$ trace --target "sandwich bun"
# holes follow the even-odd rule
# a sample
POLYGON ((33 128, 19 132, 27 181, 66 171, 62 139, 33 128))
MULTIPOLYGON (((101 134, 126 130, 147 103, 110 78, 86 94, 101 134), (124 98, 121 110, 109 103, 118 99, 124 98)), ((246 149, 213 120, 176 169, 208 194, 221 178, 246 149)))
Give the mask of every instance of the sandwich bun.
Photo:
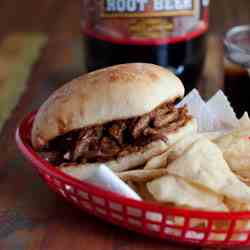
POLYGON ((41 107, 36 116, 33 125, 31 137, 32 144, 35 149, 40 149, 46 145, 51 139, 68 132, 93 125, 102 124, 115 120, 127 119, 143 115, 150 112, 162 104, 168 102, 172 102, 184 96, 184 88, 182 82, 171 72, 157 65, 141 63, 131 63, 129 64, 118 65, 95 71, 84 75, 71 81, 55 91, 41 107))

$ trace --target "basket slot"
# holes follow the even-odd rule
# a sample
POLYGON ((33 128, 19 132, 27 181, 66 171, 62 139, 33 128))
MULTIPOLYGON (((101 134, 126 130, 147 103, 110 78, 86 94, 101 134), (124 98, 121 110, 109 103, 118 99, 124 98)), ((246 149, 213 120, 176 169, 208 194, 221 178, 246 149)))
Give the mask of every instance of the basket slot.
POLYGON ((188 240, 203 241, 209 237, 209 227, 208 229, 209 224, 207 220, 202 218, 187 217, 187 219, 184 215, 182 219, 184 222, 182 229, 182 234, 181 236, 182 240, 188 240))
POLYGON ((101 207, 105 207, 105 200, 102 198, 97 196, 93 196, 93 198, 92 199, 95 204, 101 207))
POLYGON ((123 216, 121 214, 117 213, 111 212, 111 215, 112 219, 113 219, 120 222, 123 221, 123 216))
POLYGON ((213 220, 213 225, 211 231, 212 233, 219 234, 227 234, 228 231, 230 226, 231 221, 229 220, 223 219, 221 220, 213 220))
POLYGON ((63 188, 64 186, 64 190, 70 200, 74 203, 78 205, 80 204, 80 202, 79 198, 78 193, 74 187, 71 187, 73 186, 67 183, 64 183, 63 188))
POLYGON ((121 204, 111 201, 109 201, 109 207, 112 212, 114 211, 115 212, 121 212, 119 213, 123 214, 123 208, 121 204))
POLYGON ((107 210, 104 209, 100 207, 96 207, 96 210, 95 211, 99 214, 103 215, 107 215, 107 210))
POLYGON ((148 231, 155 233, 159 233, 161 229, 161 226, 160 225, 148 223, 146 226, 148 231))
POLYGON ((82 200, 89 201, 89 198, 88 193, 81 190, 79 192, 78 190, 78 195, 81 201, 82 200))
POLYGON ((128 216, 136 218, 141 218, 142 216, 142 211, 140 209, 128 206, 127 208, 127 212, 128 216))
POLYGON ((74 203, 79 204, 79 202, 76 196, 72 195, 69 195, 70 198, 74 203))
POLYGON ((246 219, 244 220, 237 220, 236 222, 235 231, 238 231, 234 233, 248 233, 250 230, 250 219, 246 219))
POLYGON ((162 214, 158 212, 148 211, 146 213, 146 218, 147 222, 152 223, 162 224, 162 222, 164 222, 162 214))
POLYGON ((142 227, 142 222, 140 220, 132 218, 128 218, 128 223, 131 225, 138 227, 142 227))
POLYGON ((70 185, 66 184, 65 185, 65 190, 67 190, 67 192, 71 193, 75 195, 76 195, 75 189, 70 185))
POLYGON ((174 237, 172 236, 177 237, 179 238, 181 235, 182 231, 179 229, 175 228, 171 228, 167 226, 164 228, 164 234, 167 236, 174 237))
POLYGON ((185 217, 183 216, 178 216, 180 215, 176 216, 171 214, 167 214, 165 220, 164 220, 167 226, 173 227, 178 226, 178 228, 183 227, 185 223, 185 217))
MULTIPOLYGON (((209 222, 208 224, 208 219, 204 218, 199 218, 191 217, 189 220, 189 228, 194 229, 200 228, 201 229, 204 231, 208 226, 209 222)), ((186 217, 183 217, 183 225, 184 223, 184 218, 186 217)))
POLYGON ((138 227, 142 227, 143 225, 142 218, 143 214, 143 210, 142 210, 139 208, 134 207, 130 206, 123 206, 123 215, 125 215, 124 219, 125 223, 126 223, 130 225, 138 227))
POLYGON ((63 184, 59 179, 55 178, 51 178, 50 181, 51 179, 50 183, 59 188, 63 188, 64 185, 63 184))
POLYGON ((203 232, 197 232, 191 229, 188 229, 185 233, 185 238, 182 237, 182 240, 197 240, 202 241, 204 239, 205 235, 205 233, 203 232))
POLYGON ((164 231, 165 225, 164 220, 165 222, 165 218, 162 213, 161 213, 157 211, 145 211, 144 214, 144 219, 142 219, 142 222, 144 222, 143 226, 144 230, 150 231, 150 233, 156 233, 164 235, 164 231))
POLYGON ((71 198, 69 194, 68 195, 69 191, 66 189, 66 185, 59 180, 60 179, 54 178, 50 178, 50 181, 47 181, 48 184, 51 188, 64 197, 68 200, 71 200, 71 198))
POLYGON ((88 210, 91 210, 92 208, 92 207, 89 201, 83 200, 80 201, 80 206, 88 210))
POLYGON ((218 233, 210 232, 210 234, 208 238, 208 241, 214 242, 218 242, 219 241, 224 242, 226 240, 227 234, 225 233, 218 233))
POLYGON ((248 242, 249 233, 244 233, 240 232, 242 233, 235 233, 233 234, 231 239, 230 242, 244 242, 244 243, 248 242))

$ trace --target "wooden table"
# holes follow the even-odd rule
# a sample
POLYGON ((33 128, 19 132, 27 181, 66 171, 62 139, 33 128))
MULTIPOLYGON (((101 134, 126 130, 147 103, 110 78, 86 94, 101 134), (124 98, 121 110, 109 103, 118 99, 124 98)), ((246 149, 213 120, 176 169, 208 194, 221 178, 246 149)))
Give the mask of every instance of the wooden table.
MULTIPOLYGON (((39 106, 53 89, 57 87, 56 83, 72 77, 70 69, 67 75, 57 75, 64 66, 60 65, 62 46, 70 46, 75 37, 79 37, 80 11, 80 0, 44 0, 40 1, 24 0, 0 0, 0 38, 13 31, 40 31, 49 33, 49 43, 40 60, 35 66, 28 83, 28 89, 2 131, 0 139, 0 150, 1 154, 0 165, 0 250, 54 250, 79 249, 98 250, 103 249, 107 250, 158 249, 176 250, 181 249, 206 249, 197 247, 186 248, 166 242, 150 239, 114 226, 105 223, 95 218, 76 210, 53 193, 44 185, 36 173, 31 169, 30 165, 20 154, 16 147, 14 140, 14 133, 18 123, 26 113, 39 106)), ((250 22, 250 0, 231 1, 227 0, 211 0, 211 32, 219 35, 232 25, 250 22)))

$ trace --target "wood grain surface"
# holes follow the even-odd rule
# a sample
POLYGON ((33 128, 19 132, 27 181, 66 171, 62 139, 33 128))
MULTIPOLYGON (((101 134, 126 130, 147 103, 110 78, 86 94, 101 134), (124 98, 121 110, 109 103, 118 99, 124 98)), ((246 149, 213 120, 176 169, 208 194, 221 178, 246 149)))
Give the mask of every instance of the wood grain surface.
MULTIPOLYGON (((49 42, 47 48, 43 51, 41 59, 34 67, 28 83, 28 88, 12 115, 5 125, 0 136, 0 243, 0 250, 80 250, 144 250, 155 250, 208 249, 206 248, 178 246, 165 241, 154 240, 103 222, 75 209, 54 194, 45 186, 26 160, 19 154, 14 141, 14 132, 19 122, 26 113, 38 107, 58 85, 76 74, 80 68, 76 71, 65 66, 73 62, 71 51, 71 46, 75 43, 75 39, 80 36, 80 0, 44 0, 40 1, 28 0, 0 0, 0 39, 10 32, 19 31, 37 31, 49 33, 49 42)), ((221 36, 225 30, 234 24, 250 23, 250 0, 211 0, 211 32, 221 36)), ((239 247, 232 250, 241 250, 239 247)))

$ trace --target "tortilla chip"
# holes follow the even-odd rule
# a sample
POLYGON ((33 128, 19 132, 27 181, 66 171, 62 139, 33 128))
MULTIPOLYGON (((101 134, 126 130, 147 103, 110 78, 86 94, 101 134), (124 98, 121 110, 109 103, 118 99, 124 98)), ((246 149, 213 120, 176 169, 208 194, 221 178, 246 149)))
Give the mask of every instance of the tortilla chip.
POLYGON ((240 171, 245 172, 246 176, 250 176, 250 174, 248 174, 248 170, 250 173, 250 127, 243 129, 238 129, 228 134, 217 139, 215 142, 219 147, 223 153, 224 158, 232 170, 237 172, 240 171))
POLYGON ((205 137, 211 141, 214 141, 223 135, 223 132, 207 132, 205 133, 201 133, 199 134, 205 137))
POLYGON ((193 135, 188 135, 179 140, 176 144, 172 145, 167 151, 162 154, 155 157, 150 160, 149 160, 144 169, 148 169, 165 168, 167 165, 168 164, 173 161, 180 157, 194 142, 201 138, 203 138, 203 135, 201 134, 191 134, 193 135))
POLYGON ((192 134, 194 135, 189 135, 183 138, 174 145, 169 150, 168 162, 170 162, 174 161, 180 157, 185 153, 185 151, 189 149, 193 143, 202 138, 204 138, 203 135, 199 134, 192 134))
POLYGON ((165 168, 167 166, 169 154, 170 151, 169 150, 165 152, 164 153, 153 158, 148 161, 144 168, 145 170, 148 169, 152 169, 165 168))
POLYGON ((64 167, 62 167, 58 168, 58 169, 67 174, 78 179, 83 180, 88 179, 96 170, 100 165, 100 164, 97 166, 93 166, 82 167, 82 165, 75 165, 64 167))
POLYGON ((224 201, 225 205, 227 206, 230 211, 235 212, 246 211, 250 211, 250 204, 236 201, 236 200, 225 198, 224 201))
POLYGON ((156 200, 162 202, 169 202, 173 203, 178 206, 185 206, 196 209, 208 210, 219 211, 229 211, 223 203, 223 197, 218 195, 214 193, 189 183, 183 179, 175 176, 168 175, 157 179, 151 182, 147 183, 147 187, 149 191, 156 200))
POLYGON ((231 171, 223 157, 222 153, 218 147, 213 143, 208 140, 203 138, 194 143, 182 156, 175 161, 170 164, 167 169, 169 173, 183 178, 191 182, 211 190, 212 191, 221 195, 224 195, 229 198, 242 202, 250 203, 250 187, 249 187, 238 179, 236 175, 231 171))
POLYGON ((193 117, 185 124, 186 125, 177 129, 177 130, 170 133, 165 134, 163 135, 167 138, 166 143, 169 147, 170 146, 174 144, 187 135, 197 133, 198 129, 197 119, 193 117))
POLYGON ((221 136, 221 132, 210 132, 206 133, 201 133, 199 134, 195 133, 191 135, 188 135, 184 137, 175 144, 172 146, 165 152, 149 160, 144 169, 149 169, 164 168, 171 162, 177 159, 178 158, 196 141, 203 138, 206 138, 210 140, 214 140, 221 136))
POLYGON ((154 179, 165 175, 168 173, 166 169, 153 169, 147 170, 142 169, 138 170, 135 170, 118 173, 116 174, 124 181, 143 182, 145 182, 150 181, 154 179))

